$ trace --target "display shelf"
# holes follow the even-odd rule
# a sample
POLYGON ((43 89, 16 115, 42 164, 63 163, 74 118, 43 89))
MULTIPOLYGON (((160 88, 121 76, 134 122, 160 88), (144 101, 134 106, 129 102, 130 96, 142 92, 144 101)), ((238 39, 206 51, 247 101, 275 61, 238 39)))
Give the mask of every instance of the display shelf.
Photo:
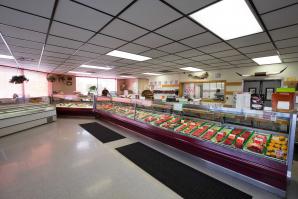
POLYGON ((95 111, 96 116, 106 120, 136 131, 140 133, 163 142, 172 146, 188 152, 237 172, 245 175, 259 182, 264 183, 284 194, 287 186, 287 181, 291 167, 293 152, 291 145, 293 138, 293 126, 297 126, 293 119, 297 114, 281 113, 275 112, 270 114, 274 115, 275 119, 263 117, 265 112, 216 107, 202 108, 196 105, 185 105, 181 111, 170 110, 167 112, 162 112, 155 109, 152 101, 151 103, 134 100, 125 101, 125 103, 121 103, 116 99, 98 102, 95 111), (284 137, 288 142, 282 146, 277 144, 272 147, 272 137, 284 137), (133 117, 117 112, 118 106, 128 109, 136 114, 133 117), (260 135, 266 135, 266 140, 261 141, 260 135), (240 119, 237 124, 230 123, 234 120, 240 119), (194 114, 186 114, 194 110, 194 114), (261 154, 256 150, 261 148, 261 154), (267 125, 272 123, 275 125, 267 125))

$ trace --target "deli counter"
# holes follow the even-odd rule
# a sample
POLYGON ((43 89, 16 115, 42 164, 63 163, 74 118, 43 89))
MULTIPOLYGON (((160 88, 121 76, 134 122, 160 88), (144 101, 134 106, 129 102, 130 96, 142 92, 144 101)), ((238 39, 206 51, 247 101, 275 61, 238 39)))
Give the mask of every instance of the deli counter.
POLYGON ((285 196, 288 181, 291 177, 297 115, 294 113, 288 113, 270 112, 251 110, 245 110, 233 108, 215 107, 197 105, 173 103, 155 103, 154 101, 133 99, 97 97, 94 113, 96 117, 135 131, 139 133, 157 140, 202 158, 203 159, 234 171, 235 175, 239 174, 248 177, 251 183, 258 184, 272 192, 285 196))

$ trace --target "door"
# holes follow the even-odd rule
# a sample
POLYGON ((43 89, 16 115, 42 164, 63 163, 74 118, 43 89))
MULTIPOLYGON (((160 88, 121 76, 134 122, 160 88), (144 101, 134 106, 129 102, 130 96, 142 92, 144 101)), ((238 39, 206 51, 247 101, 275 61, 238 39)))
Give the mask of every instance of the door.
POLYGON ((243 91, 246 92, 251 92, 253 94, 259 94, 261 89, 261 81, 259 80, 245 80, 244 82, 243 91))
POLYGON ((262 94, 264 94, 265 98, 264 105, 270 107, 271 107, 271 94, 275 92, 277 88, 280 88, 281 86, 281 80, 264 80, 262 81, 261 90, 262 94))

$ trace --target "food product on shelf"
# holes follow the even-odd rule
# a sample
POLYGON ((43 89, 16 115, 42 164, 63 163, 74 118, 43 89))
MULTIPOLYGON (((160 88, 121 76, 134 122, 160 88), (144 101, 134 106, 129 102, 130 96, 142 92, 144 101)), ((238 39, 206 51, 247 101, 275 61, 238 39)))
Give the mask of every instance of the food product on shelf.
POLYGON ((153 115, 151 115, 147 117, 144 119, 144 121, 149 123, 154 121, 157 120, 157 116, 153 115))
POLYGON ((260 153, 260 154, 263 153, 265 146, 266 148, 267 141, 269 137, 269 135, 268 134, 254 133, 254 134, 249 140, 246 145, 246 149, 253 152, 260 153))
POLYGON ((92 105, 87 103, 60 103, 55 105, 57 106, 55 107, 60 108, 58 107, 65 108, 92 108, 92 105))
POLYGON ((97 109, 105 110, 109 110, 113 108, 113 105, 111 104, 99 104, 101 105, 97 105, 97 109))
POLYGON ((246 131, 243 133, 238 137, 237 138, 236 142, 235 143, 235 147, 241 149, 242 149, 244 145, 250 136, 251 136, 252 132, 250 131, 246 131))
POLYGON ((173 117, 173 119, 167 121, 161 124, 161 127, 168 129, 174 129, 181 125, 182 124, 184 123, 181 123, 185 121, 180 119, 182 118, 178 117, 173 117))
POLYGON ((288 142, 288 138, 282 135, 273 135, 267 147, 267 151, 266 154, 267 156, 283 160, 286 160, 287 158, 287 153, 288 147, 287 149, 288 142))
POLYGON ((159 125, 173 118, 172 117, 172 116, 164 114, 160 115, 158 119, 154 122, 155 125, 159 125))
POLYGON ((136 112, 136 117, 134 118, 141 120, 149 116, 150 115, 151 115, 149 112, 139 111, 136 112))
POLYGON ((189 134, 196 128, 201 125, 202 125, 203 121, 195 121, 197 122, 193 121, 191 121, 187 124, 189 125, 184 129, 183 129, 182 133, 189 134))
POLYGON ((213 125, 209 123, 208 124, 204 124, 201 126, 196 129, 198 130, 195 130, 192 134, 192 136, 199 137, 209 128, 213 125))
POLYGON ((234 129, 230 127, 226 127, 224 128, 217 133, 216 136, 215 136, 210 140, 217 143, 222 142, 227 135, 234 129))

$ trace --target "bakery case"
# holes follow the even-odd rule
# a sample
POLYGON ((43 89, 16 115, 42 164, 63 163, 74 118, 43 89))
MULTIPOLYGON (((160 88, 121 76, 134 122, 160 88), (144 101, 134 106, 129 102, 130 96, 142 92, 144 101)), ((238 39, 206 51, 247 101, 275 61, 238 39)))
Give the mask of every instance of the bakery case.
POLYGON ((94 97, 92 96, 88 96, 68 95, 53 95, 52 98, 52 104, 56 105, 57 115, 60 116, 92 116, 93 114, 93 105, 94 97))
POLYGON ((297 116, 296 113, 289 113, 269 112, 231 108, 204 106, 200 105, 158 102, 147 100, 130 99, 120 98, 105 98, 99 97, 96 101, 95 113, 96 117, 113 123, 135 131, 184 151, 200 157, 208 162, 214 163, 233 173, 236 177, 240 177, 252 183, 257 184, 268 190, 283 196, 286 194, 288 180, 291 176, 296 123, 297 116))

